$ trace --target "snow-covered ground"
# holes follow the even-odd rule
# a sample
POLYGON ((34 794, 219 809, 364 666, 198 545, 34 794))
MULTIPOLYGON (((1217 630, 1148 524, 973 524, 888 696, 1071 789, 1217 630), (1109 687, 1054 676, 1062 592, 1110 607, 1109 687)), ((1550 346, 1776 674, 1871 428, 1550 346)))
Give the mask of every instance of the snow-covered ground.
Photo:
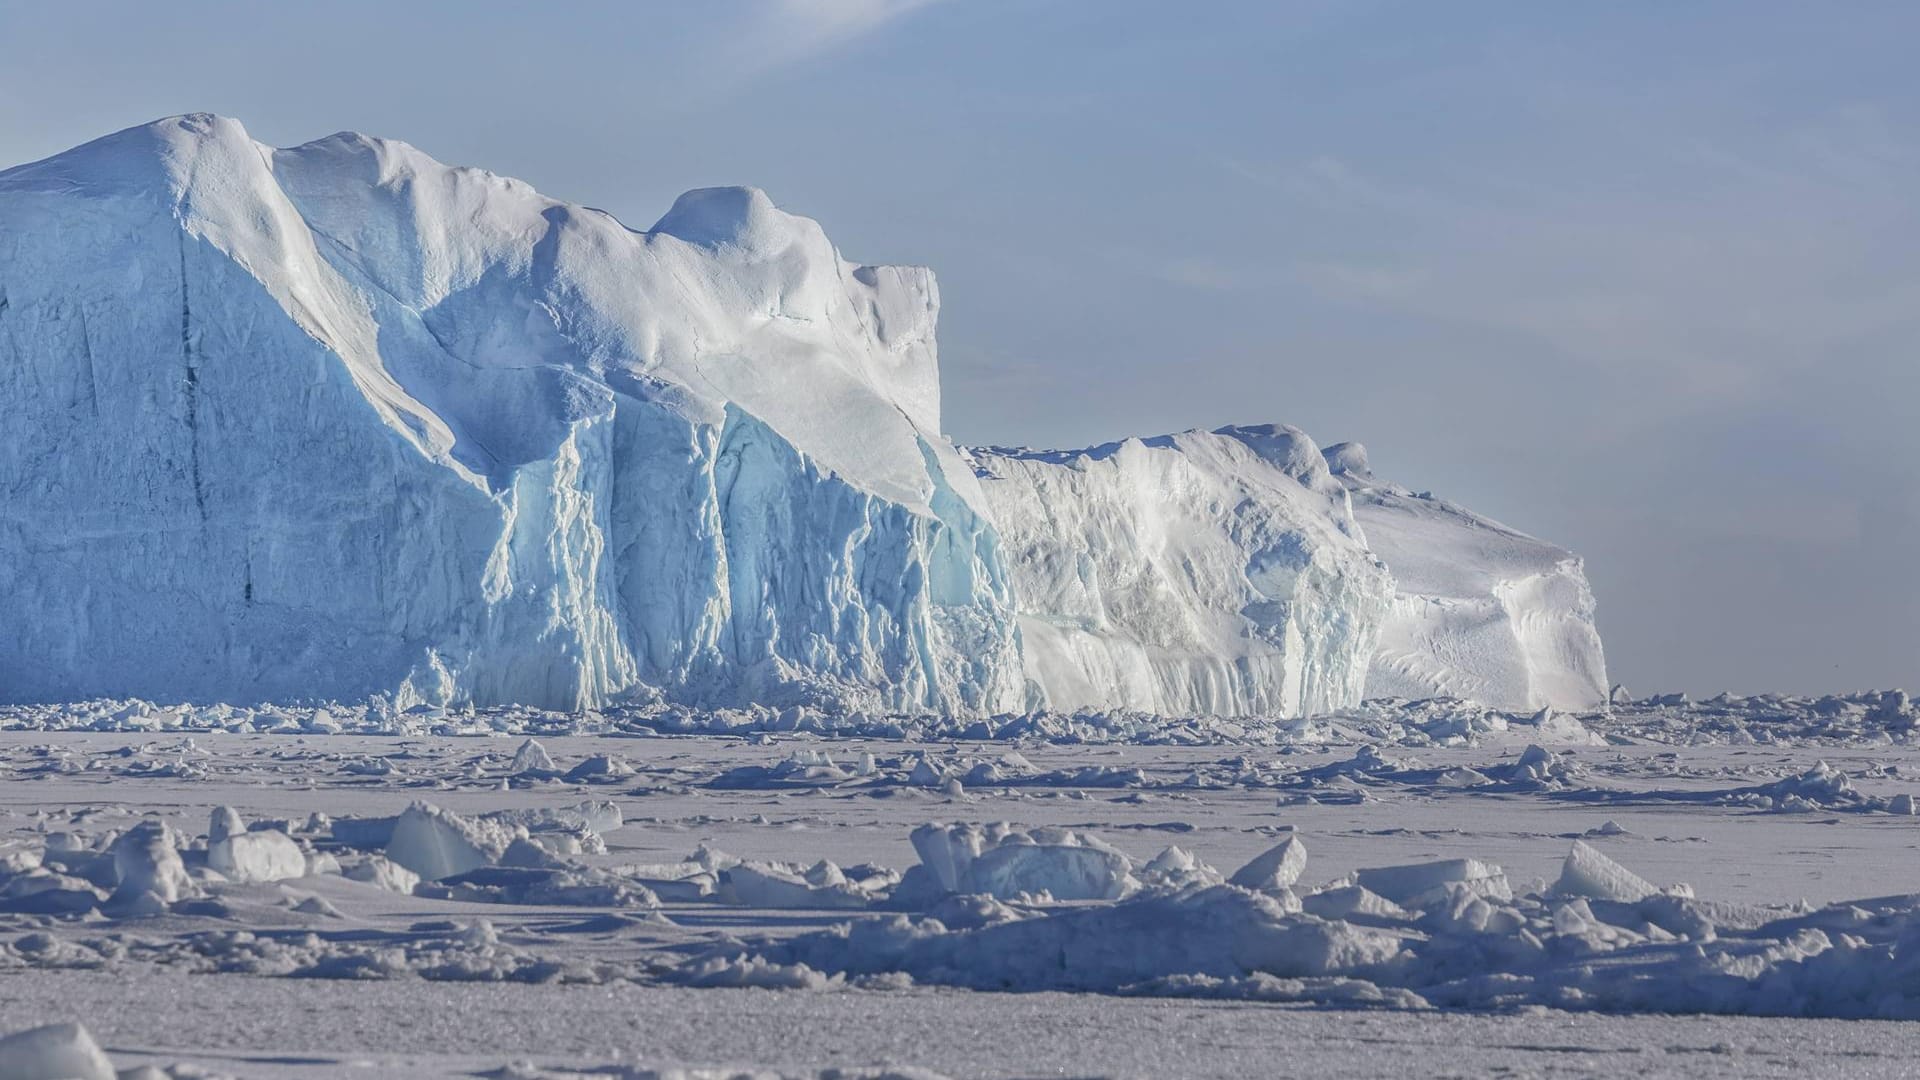
POLYGON ((1916 862, 1914 708, 1899 694, 1822 699, 1647 700, 1592 714, 1509 715, 1448 701, 1384 701, 1314 720, 1260 726, 1093 714, 1032 716, 972 730, 901 718, 637 708, 577 717, 529 710, 168 709, 125 701, 0 711, 0 1030, 78 1020, 122 1069, 143 1063, 245 1076, 317 1076, 362 1064, 384 1075, 647 1075, 645 1069, 725 1067, 799 1076, 884 1067, 951 1076, 1489 1074, 1900 1075, 1920 1007, 1920 862, 1916 862))

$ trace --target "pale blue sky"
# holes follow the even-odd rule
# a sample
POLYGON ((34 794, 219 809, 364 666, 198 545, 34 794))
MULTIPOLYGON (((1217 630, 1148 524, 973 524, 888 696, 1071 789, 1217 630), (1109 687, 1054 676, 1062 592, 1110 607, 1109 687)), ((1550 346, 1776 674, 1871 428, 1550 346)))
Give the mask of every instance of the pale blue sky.
POLYGON ((553 4, 0 3, 0 164, 33 159, 118 128, 186 110, 234 114, 261 140, 285 146, 345 128, 404 139, 447 161, 482 165, 646 227, 686 187, 747 182, 820 221, 851 258, 931 264, 942 278, 948 430, 961 441, 1069 445, 1231 422, 1290 421, 1322 441, 1365 440, 1381 473, 1451 497, 1586 554, 1614 674, 1636 690, 1800 690, 1920 684, 1920 77, 1911 60, 1920 14, 1914 3, 1150 3, 999 0, 553 4))

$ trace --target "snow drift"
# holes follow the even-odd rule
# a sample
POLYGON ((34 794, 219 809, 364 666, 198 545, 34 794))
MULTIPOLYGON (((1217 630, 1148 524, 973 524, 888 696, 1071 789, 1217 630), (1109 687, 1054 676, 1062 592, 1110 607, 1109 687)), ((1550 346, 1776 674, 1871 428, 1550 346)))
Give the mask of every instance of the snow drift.
POLYGON ((1586 590, 1575 569, 1509 574, 1507 549, 1465 549, 1472 589, 1437 590, 1405 547, 1368 548, 1374 525, 1301 433, 1256 427, 1123 443, 1071 455, 962 451, 940 434, 935 281, 927 270, 846 262, 817 226, 744 187, 689 191, 646 233, 491 173, 439 164, 408 145, 349 133, 278 151, 254 142, 234 120, 192 114, 129 130, 0 175, 0 475, 0 702, 127 696, 193 702, 390 697, 395 705, 512 704, 576 710, 660 698, 699 705, 821 703, 852 710, 982 715, 1047 707, 1288 716, 1352 705, 1372 682, 1574 705, 1599 664, 1579 651, 1586 590), (1526 679, 1451 661, 1455 622, 1504 618, 1522 634, 1526 679), (1443 618, 1409 618, 1409 600, 1444 607, 1443 618), (1532 611, 1573 612, 1535 630, 1532 611), (1389 571, 1415 584, 1395 599, 1389 571))

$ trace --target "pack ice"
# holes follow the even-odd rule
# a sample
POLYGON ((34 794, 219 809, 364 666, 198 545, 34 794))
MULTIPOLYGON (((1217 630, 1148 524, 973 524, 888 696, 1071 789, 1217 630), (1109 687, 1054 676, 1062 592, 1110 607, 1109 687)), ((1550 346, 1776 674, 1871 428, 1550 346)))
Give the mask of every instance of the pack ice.
POLYGON ((1292 428, 1245 428, 1117 444, 1076 454, 964 452, 941 434, 932 273, 844 261, 814 221, 784 213, 753 188, 689 191, 646 233, 485 171, 444 166, 405 144, 345 133, 287 150, 256 144, 234 120, 195 114, 132 129, 0 175, 0 480, 0 702, 119 697, 244 703, 313 698, 578 709, 660 698, 697 705, 816 703, 861 710, 970 715, 1078 707, 1285 716, 1352 705, 1369 689, 1438 691, 1533 705, 1586 705, 1604 676, 1579 566, 1516 534, 1428 553, 1423 537, 1494 535, 1469 516, 1414 515, 1426 533, 1390 527, 1406 498, 1359 484, 1292 428), (1469 560, 1456 582, 1421 568, 1442 558, 1469 560))

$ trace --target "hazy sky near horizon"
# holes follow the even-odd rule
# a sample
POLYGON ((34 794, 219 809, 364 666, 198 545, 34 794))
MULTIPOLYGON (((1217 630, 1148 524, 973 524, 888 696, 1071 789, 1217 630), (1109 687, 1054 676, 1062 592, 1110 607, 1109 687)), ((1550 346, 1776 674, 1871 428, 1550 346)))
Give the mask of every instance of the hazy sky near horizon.
POLYGON ((822 224, 851 259, 929 264, 940 274, 947 430, 963 442, 1068 446, 1232 422, 1288 421, 1322 441, 1363 440, 1378 473, 1459 501, 1586 556, 1613 675, 1636 691, 1818 691, 1920 684, 1920 84, 1911 60, 1920 4, 1846 3, 1226 2, 1196 5, 1100 0, 721 0, 712 4, 38 3, 0 0, 0 168, 164 115, 205 110, 239 117, 260 141, 289 146, 345 128, 404 139, 445 161, 485 166, 645 228, 687 187, 751 183, 822 224))

